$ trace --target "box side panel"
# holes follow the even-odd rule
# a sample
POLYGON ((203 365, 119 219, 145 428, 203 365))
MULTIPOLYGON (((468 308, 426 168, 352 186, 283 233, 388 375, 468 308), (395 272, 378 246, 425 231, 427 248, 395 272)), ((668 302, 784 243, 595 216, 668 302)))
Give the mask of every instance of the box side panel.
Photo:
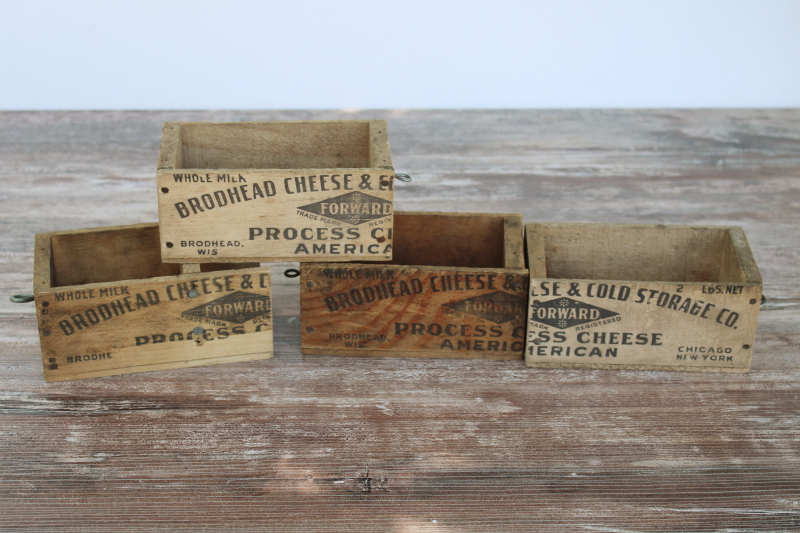
POLYGON ((734 283, 743 283, 747 280, 739 260, 735 244, 730 231, 728 231, 720 251, 719 262, 719 272, 718 279, 721 282, 734 283))
POLYGON ((142 225, 144 226, 113 227, 91 231, 51 234, 51 245, 54 268, 54 286, 68 286, 148 278, 179 274, 179 269, 177 265, 163 263, 160 254, 159 229, 157 225, 142 225))
POLYGON ((743 230, 738 227, 731 227, 729 230, 729 251, 731 258, 724 264, 721 273, 721 279, 725 280, 732 279, 740 279, 747 283, 762 284, 762 278, 752 253, 749 243, 743 230))
POLYGON ((145 371, 150 369, 195 366, 207 361, 221 362, 228 357, 250 359, 272 357, 272 313, 269 269, 259 268, 183 275, 143 281, 138 280, 56 288, 35 294, 45 375, 48 381, 145 371))
POLYGON ((49 290, 55 283, 53 277, 54 267, 52 259, 51 233, 35 234, 34 245, 34 268, 33 283, 34 293, 49 290))
POLYGON ((272 357, 272 351, 265 348, 273 345, 273 332, 262 330, 257 338, 251 335, 228 339, 225 350, 212 349, 209 344, 198 348, 189 360, 185 358, 186 353, 169 346, 163 346, 161 350, 141 351, 137 348, 127 348, 118 354, 121 359, 136 362, 130 366, 108 367, 101 367, 77 369, 73 373, 47 374, 47 364, 45 368, 47 382, 54 382, 134 373, 195 367, 229 363, 264 360, 272 357))
POLYGON ((388 128, 385 120, 372 120, 369 122, 370 134, 370 161, 368 167, 377 168, 393 169, 389 143, 388 128))
POLYGON ((505 237, 504 214, 468 213, 408 212, 397 212, 394 218, 394 238, 393 257, 390 263, 396 265, 414 265, 479 268, 504 268, 505 237))
POLYGON ((181 126, 179 122, 166 122, 163 124, 157 169, 174 169, 182 167, 182 146, 180 138, 181 126))
POLYGON ((165 262, 196 263, 246 261, 343 261, 386 260, 392 257, 393 183, 391 171, 370 169, 330 169, 312 171, 256 171, 252 172, 222 171, 202 171, 198 173, 158 172, 161 254, 165 262))
POLYGON ((525 355, 528 366, 584 366, 594 368, 630 368, 653 369, 746 372, 750 366, 761 294, 761 285, 740 283, 692 283, 561 280, 532 278, 530 284, 527 338, 525 355))
POLYGON ((600 279, 613 280, 707 282, 719 281, 719 263, 727 238, 727 228, 679 226, 646 225, 586 224, 537 224, 537 228, 543 233, 545 246, 547 277, 566 279, 600 279))
POLYGON ((365 168, 370 167, 370 132, 369 121, 311 121, 301 122, 181 123, 181 142, 183 154, 183 165, 175 168, 192 169, 292 169, 365 168))
POLYGON ((301 264, 301 339, 303 354, 371 355, 502 359, 521 359, 524 344, 527 276, 526 270, 494 269, 448 269, 435 267, 301 264))
POLYGON ((523 223, 521 215, 513 214, 504 215, 504 250, 503 252, 505 268, 525 268, 525 262, 523 238, 523 223))
POLYGON ((547 278, 546 261, 544 239, 542 228, 538 225, 532 223, 525 226, 526 251, 527 265, 532 278, 547 278))

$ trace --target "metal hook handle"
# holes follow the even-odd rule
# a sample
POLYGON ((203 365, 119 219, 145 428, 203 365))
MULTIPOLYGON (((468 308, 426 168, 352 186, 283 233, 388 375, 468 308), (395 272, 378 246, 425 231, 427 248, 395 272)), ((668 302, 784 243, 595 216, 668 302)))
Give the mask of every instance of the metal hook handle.
POLYGON ((405 182, 410 182, 412 179, 410 175, 402 173, 395 173, 394 178, 400 181, 405 182))
POLYGON ((16 303, 26 303, 30 302, 34 300, 34 295, 22 294, 20 295, 14 295, 9 298, 11 302, 16 303))

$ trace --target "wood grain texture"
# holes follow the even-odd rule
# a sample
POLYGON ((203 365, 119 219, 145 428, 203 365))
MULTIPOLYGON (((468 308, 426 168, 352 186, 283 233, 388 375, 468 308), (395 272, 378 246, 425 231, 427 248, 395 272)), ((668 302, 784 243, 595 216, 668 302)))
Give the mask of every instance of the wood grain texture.
POLYGON ((527 368, 521 361, 360 358, 300 355, 298 284, 282 275, 291 264, 272 265, 275 355, 271 360, 46 384, 43 379, 33 304, 14 304, 0 298, 0 529, 4 531, 350 531, 355 529, 406 532, 527 531, 797 531, 800 527, 800 258, 797 244, 800 210, 800 114, 799 110, 357 111, 37 112, 0 113, 0 240, 0 285, 4 294, 31 292, 34 233, 155 221, 154 168, 163 121, 387 119, 390 126, 394 167, 415 180, 395 187, 397 210, 523 213, 524 220, 742 226, 749 240, 768 300, 760 315, 749 375, 527 368))

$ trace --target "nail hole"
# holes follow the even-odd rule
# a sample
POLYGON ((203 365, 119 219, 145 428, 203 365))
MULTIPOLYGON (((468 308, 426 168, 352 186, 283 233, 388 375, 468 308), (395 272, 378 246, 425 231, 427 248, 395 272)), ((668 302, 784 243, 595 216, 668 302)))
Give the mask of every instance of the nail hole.
POLYGON ((170 190, 166 187, 162 187, 161 190, 162 193, 168 193, 169 191, 170 190))
POLYGON ((381 236, 381 237, 376 238, 377 242, 381 243, 385 241, 386 239, 385 237, 381 236))
POLYGON ((173 243, 169 242, 166 242, 166 247, 168 248, 172 248, 174 246, 173 243))
POLYGON ((306 285, 307 285, 308 288, 313 288, 315 285, 316 284, 312 281, 308 281, 306 285))
POLYGON ((56 370, 58 367, 58 365, 56 364, 51 364, 49 367, 50 370, 56 370))
POLYGON ((48 329, 43 329, 42 331, 42 335, 46 337, 50 336, 52 332, 48 329))
POLYGON ((538 300, 534 300, 533 303, 535 305, 540 305, 541 302, 538 300))
POLYGON ((749 344, 745 344, 744 346, 743 344, 743 349, 750 349, 750 345, 749 344))
POLYGON ((311 333, 313 333, 315 330, 315 328, 311 326, 307 326, 309 327, 306 327, 306 332, 311 333))
POLYGON ((47 307, 49 306, 49 302, 47 301, 43 301, 41 304, 42 307, 47 307))
POLYGON ((56 363, 56 359, 54 358, 49 358, 48 361, 50 363, 56 363))
POLYGON ((752 304, 756 304, 757 302, 757 300, 756 299, 752 299, 748 302, 752 305, 752 304))
POLYGON ((381 185, 384 186, 388 186, 389 184, 389 182, 385 180, 383 180, 382 182, 381 180, 381 185))
POLYGON ((541 344, 542 341, 539 339, 534 339, 532 342, 537 345, 541 344))

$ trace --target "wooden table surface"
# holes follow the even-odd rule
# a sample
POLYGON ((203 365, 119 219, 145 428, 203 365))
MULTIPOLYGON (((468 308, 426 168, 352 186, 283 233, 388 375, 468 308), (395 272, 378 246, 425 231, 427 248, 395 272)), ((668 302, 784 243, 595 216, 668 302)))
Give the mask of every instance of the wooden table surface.
POLYGON ((397 111, 0 112, 0 458, 0 530, 17 532, 166 531, 394 531, 399 532, 536 531, 799 531, 800 519, 800 110, 397 111), (10 304, 9 295, 32 292, 33 237, 36 232, 157 221, 155 170, 162 121, 346 119, 387 118, 395 168, 414 177, 396 188, 397 210, 520 212, 526 220, 727 225, 744 227, 763 276, 767 302, 760 315, 751 374, 531 369, 515 361, 300 356, 298 282, 281 275, 291 264, 273 266, 276 354, 271 360, 45 384, 33 304, 10 304))

